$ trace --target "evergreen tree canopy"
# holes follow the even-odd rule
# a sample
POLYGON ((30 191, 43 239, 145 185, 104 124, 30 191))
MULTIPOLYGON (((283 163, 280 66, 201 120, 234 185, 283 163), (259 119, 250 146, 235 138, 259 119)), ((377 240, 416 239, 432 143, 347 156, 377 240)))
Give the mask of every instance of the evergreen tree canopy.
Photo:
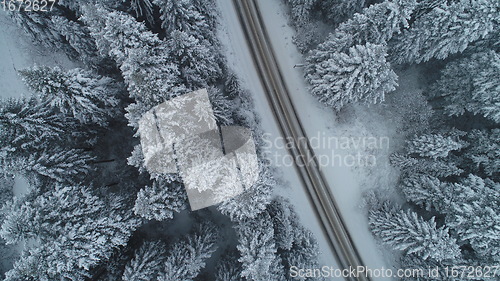
POLYGON ((39 103, 35 98, 30 99, 19 99, 21 100, 10 99, 0 103, 0 139, 3 147, 9 147, 15 149, 43 148, 47 140, 60 140, 68 128, 72 126, 71 121, 58 114, 48 108, 47 103, 39 103))
POLYGON ((416 154, 422 157, 427 157, 435 159, 447 157, 451 151, 459 150, 467 144, 462 141, 456 140, 452 137, 448 137, 438 134, 424 134, 407 141, 407 147, 408 153, 412 154, 416 154))
POLYGON ((53 280, 63 278, 74 280, 79 280, 84 276, 88 276, 88 270, 104 260, 108 259, 115 249, 126 244, 131 233, 140 223, 120 204, 109 205, 105 202, 91 193, 88 188, 80 186, 57 186, 52 190, 46 192, 39 196, 24 202, 18 199, 7 205, 8 214, 2 224, 0 234, 9 244, 30 239, 36 239, 35 246, 29 247, 15 264, 13 269, 7 273, 7 280, 53 280))
POLYGON ((441 1, 439 6, 435 7, 429 12, 424 14, 416 19, 408 29, 394 39, 390 47, 391 61, 398 63, 418 63, 427 61, 433 58, 440 59, 444 59, 453 54, 464 51, 470 43, 485 37, 491 32, 498 28, 498 24, 500 21, 500 2, 496 0, 460 0, 458 1, 441 1))
POLYGON ((308 71, 306 77, 312 86, 311 91, 321 102, 338 110, 349 103, 357 102, 361 102, 369 104, 384 101, 386 93, 394 90, 397 85, 396 81, 397 77, 386 61, 385 47, 381 45, 375 45, 368 43, 365 45, 357 45, 349 49, 349 52, 331 54, 331 58, 316 64, 313 71, 308 71))
POLYGON ((179 212, 187 207, 187 196, 184 187, 181 183, 175 181, 171 181, 163 177, 159 177, 161 178, 155 179, 151 187, 147 186, 139 191, 135 203, 134 210, 135 214, 149 220, 154 219, 160 221, 173 218, 174 213, 179 212))
POLYGON ((78 120, 85 125, 90 123, 105 126, 109 118, 116 114, 115 108, 118 104, 118 98, 120 89, 117 83, 110 78, 105 77, 95 74, 90 71, 79 68, 65 71, 57 67, 52 68, 35 66, 34 68, 19 71, 26 85, 40 95, 41 99, 49 105, 58 109, 63 113, 78 120))
POLYGON ((453 259, 460 255, 460 251, 455 239, 451 238, 449 234, 448 229, 444 227, 438 228, 434 219, 426 221, 411 210, 406 211, 398 209, 391 208, 386 205, 384 208, 370 211, 369 220, 370 228, 374 235, 384 243, 393 247, 394 249, 404 251, 406 255, 411 254, 415 254, 425 259, 432 258, 438 261, 448 259, 453 259))
POLYGON ((500 124, 500 55, 493 51, 476 53, 469 57, 464 58, 448 63, 441 73, 441 78, 431 87, 431 95, 435 97, 444 97, 444 102, 445 112, 450 116, 458 116, 468 112, 475 114, 479 114, 500 124))

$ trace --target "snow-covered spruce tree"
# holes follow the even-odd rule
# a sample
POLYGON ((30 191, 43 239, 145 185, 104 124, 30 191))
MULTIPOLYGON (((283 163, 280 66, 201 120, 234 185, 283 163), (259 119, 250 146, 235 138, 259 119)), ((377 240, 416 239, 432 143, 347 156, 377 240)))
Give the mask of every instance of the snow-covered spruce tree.
POLYGON ((325 1, 321 1, 321 6, 328 19, 331 20, 334 25, 337 25, 351 18, 355 14, 361 12, 365 5, 366 0, 329 0, 325 1))
POLYGON ((166 255, 166 245, 162 242, 152 242, 146 241, 137 251, 136 249, 133 259, 129 261, 125 268, 122 278, 123 281, 148 281, 155 280, 159 270, 162 266, 165 261, 166 255))
POLYGON ((362 102, 368 104, 384 101, 385 94, 394 90, 397 85, 397 76, 386 61, 385 46, 368 43, 365 45, 357 45, 349 49, 347 53, 333 53, 328 60, 320 62, 315 68, 313 72, 308 71, 305 78, 310 82, 312 93, 323 103, 338 110, 350 103, 357 102, 362 102))
POLYGON ((289 5, 292 19, 293 20, 295 25, 300 27, 304 25, 310 21, 311 14, 312 10, 317 3, 319 1, 315 0, 286 0, 287 4, 289 5))
POLYGON ((215 277, 217 281, 237 281, 241 280, 241 265, 238 260, 238 252, 226 252, 218 262, 215 268, 215 277))
POLYGON ((45 102, 49 105, 60 110, 64 114, 73 117, 83 124, 95 124, 105 127, 109 119, 117 114, 115 107, 119 104, 118 98, 121 89, 118 83, 110 78, 98 75, 88 70, 78 68, 65 71, 57 67, 52 68, 41 66, 36 66, 29 69, 19 71, 26 85, 40 95, 41 100, 45 102))
POLYGON ((500 204, 500 184, 487 179, 485 180, 472 174, 456 186, 454 194, 458 195, 453 200, 451 214, 446 217, 446 224, 455 231, 460 241, 470 243, 475 252, 485 259, 497 262, 500 261, 500 230, 498 226, 500 225, 500 215, 498 207, 500 204))
POLYGON ((453 201, 454 193, 456 189, 454 184, 442 182, 437 178, 435 177, 423 174, 415 174, 403 179, 402 185, 402 191, 408 201, 412 202, 424 208, 429 211, 433 209, 442 214, 449 212, 451 202, 453 201))
POLYGON ((461 158, 462 162, 462 166, 473 172, 474 174, 486 176, 498 181, 498 179, 500 168, 500 129, 494 129, 490 130, 473 130, 466 135, 465 139, 470 145, 464 149, 461 158))
POLYGON ((382 3, 375 4, 363 10, 362 13, 354 14, 353 18, 343 23, 330 34, 326 40, 315 49, 310 52, 306 59, 307 63, 306 67, 309 72, 318 64, 331 58, 332 55, 338 52, 347 52, 351 47, 368 43, 385 45, 388 40, 403 27, 408 26, 408 21, 412 12, 416 5, 416 0, 399 0, 395 1, 386 1, 382 3))
POLYGON ((2 224, 0 234, 9 244, 34 238, 38 241, 32 246, 27 248, 19 260, 15 262, 13 269, 7 273, 7 280, 56 280, 60 279, 81 280, 84 276, 88 276, 90 269, 109 258, 113 250, 126 244, 132 232, 139 224, 139 220, 132 217, 130 211, 119 202, 115 204, 108 204, 91 193, 88 188, 80 186, 56 187, 52 190, 19 204, 15 202, 9 205, 8 214, 2 224), (26 217, 20 222, 20 217, 26 217))
POLYGON ((149 220, 156 220, 161 221, 171 219, 173 218, 174 214, 187 208, 187 197, 186 192, 182 184, 176 181, 171 181, 164 177, 160 177, 155 179, 152 186, 147 186, 139 191, 135 202, 134 211, 135 214, 149 220))
POLYGON ((443 0, 440 5, 429 12, 424 14, 413 22, 410 28, 406 30, 394 39, 389 46, 392 61, 400 64, 405 63, 418 63, 432 59, 430 58, 444 59, 453 54, 464 51, 468 47, 470 43, 485 37, 488 33, 493 31, 498 28, 498 23, 500 19, 500 3, 495 0, 461 0, 449 2, 443 0))
POLYGON ((110 62, 106 60, 106 58, 99 54, 94 40, 91 36, 87 27, 80 22, 73 21, 61 16, 53 16, 51 20, 53 24, 54 30, 58 32, 76 52, 79 59, 80 60, 90 66, 97 69, 106 69, 111 67, 105 64, 110 62))
POLYGON ((414 254, 424 259, 432 258, 438 261, 443 260, 456 258, 460 255, 460 251, 455 239, 451 238, 448 232, 448 228, 443 227, 437 228, 434 218, 426 221, 411 210, 402 210, 386 205, 382 208, 377 210, 371 210, 369 214, 369 225, 373 234, 385 244, 391 246, 393 249, 402 251, 406 254, 414 254))
POLYGON ((56 146, 55 147, 29 153, 9 155, 9 152, 5 155, 0 154, 0 163, 2 163, 2 170, 14 174, 19 174, 33 182, 33 177, 41 177, 50 179, 51 181, 63 184, 76 184, 82 181, 93 169, 90 164, 95 158, 85 151, 77 149, 66 149, 56 146))
POLYGON ((153 1, 151 0, 130 0, 130 7, 137 17, 144 17, 148 23, 152 25, 155 23, 154 12, 154 8, 153 1))
POLYGON ((467 112, 481 115, 497 123, 500 123, 500 55, 493 51, 476 53, 469 57, 464 58, 448 63, 441 73, 441 77, 431 88, 431 95, 435 97, 442 97, 444 100, 444 109, 446 114, 450 116, 459 116, 467 112))
POLYGON ((10 11, 9 14, 15 23, 19 26, 36 42, 51 49, 56 49, 64 51, 70 58, 78 59, 85 63, 88 63, 94 67, 102 67, 101 62, 103 62, 103 58, 97 54, 95 43, 88 30, 80 21, 74 19, 75 17, 72 13, 79 15, 80 1, 59 1, 54 6, 52 10, 47 12, 27 11, 23 9, 19 11, 10 11))
POLYGON ((218 123, 222 125, 230 125, 234 123, 233 116, 234 110, 235 112, 234 105, 234 101, 225 96, 219 88, 209 86, 207 89, 208 94, 212 107, 214 115, 218 123))
POLYGON ((42 12, 26 11, 23 9, 8 12, 13 21, 29 35, 34 41, 47 47, 62 50, 74 57, 78 54, 67 44, 65 44, 65 37, 55 30, 54 24, 51 20, 51 16, 57 16, 62 15, 62 11, 56 5, 52 11, 48 12, 42 12))
POLYGON ((278 197, 271 202, 267 207, 267 211, 272 219, 273 223, 275 240, 277 248, 285 250, 290 250, 294 242, 295 237, 295 233, 297 225, 298 218, 291 206, 291 204, 285 199, 281 197, 278 197))
POLYGON ((100 52, 107 54, 114 58, 120 68, 130 95, 136 101, 127 107, 129 124, 137 129, 140 117, 152 107, 170 98, 186 92, 185 87, 181 84, 180 73, 176 65, 171 62, 166 44, 146 28, 144 24, 135 20, 132 16, 118 11, 110 11, 100 6, 87 6, 83 9, 84 13, 82 18, 88 25, 92 35, 96 40, 97 46, 100 52))
POLYGON ((157 281, 166 281, 181 280, 192 281, 200 272, 205 266, 205 261, 216 251, 217 247, 218 233, 216 228, 208 224, 201 224, 194 234, 189 235, 186 239, 178 242, 173 245, 168 252, 160 272, 157 277, 157 281))
MULTIPOLYGON (((211 21, 207 18, 206 11, 204 11, 203 6, 197 5, 197 1, 191 0, 152 0, 156 5, 160 7, 161 12, 162 28, 166 30, 167 38, 171 36, 172 32, 177 31, 185 32, 188 36, 192 36, 199 40, 203 40, 209 38, 206 36, 211 36, 213 26, 210 25, 211 21)), ((211 1, 204 1, 206 2, 212 2, 211 1)))
POLYGON ((229 216, 232 221, 240 221, 249 218, 254 218, 266 209, 267 205, 272 201, 272 190, 277 184, 277 183, 269 167, 260 161, 259 165, 260 169, 258 181, 250 188, 246 190, 241 194, 229 200, 223 202, 216 208, 223 214, 229 216))
POLYGON ((447 157, 451 151, 461 150, 467 143, 456 139, 452 137, 447 137, 440 134, 426 134, 415 137, 407 142, 407 149, 408 153, 418 155, 422 157, 428 157, 434 159, 447 157))
POLYGON ((238 238, 238 243, 237 248, 241 254, 239 260, 242 264, 242 269, 241 276, 249 280, 259 281, 260 280, 283 280, 285 275, 283 266, 281 262, 280 258, 277 254, 277 247, 274 238, 274 227, 271 218, 267 212, 263 212, 253 219, 247 219, 239 222, 235 227, 238 238))
MULTIPOLYGON (((294 242, 291 249, 280 253, 285 271, 285 276, 290 276, 290 270, 291 266, 296 266, 299 268, 320 268, 320 265, 318 261, 318 255, 320 252, 317 242, 313 234, 302 226, 297 226, 297 228, 295 231, 295 235, 294 242)), ((306 280, 324 280, 320 278, 311 278, 303 279, 306 280)), ((290 281, 294 279, 289 278, 290 281)))
POLYGON ((403 176, 419 173, 428 175, 436 177, 446 177, 454 175, 460 175, 464 170, 459 168, 454 160, 448 159, 436 159, 418 158, 414 158, 406 154, 395 153, 390 156, 390 163, 394 166, 399 168, 403 176))
POLYGON ((0 140, 3 147, 10 147, 19 152, 22 150, 37 148, 38 149, 42 148, 46 145, 48 140, 60 140, 68 129, 72 127, 71 121, 49 109, 46 103, 39 103, 35 98, 29 99, 10 99, 0 102, 0 140))
POLYGON ((178 66, 181 73, 181 76, 187 85, 193 89, 205 87, 216 80, 220 77, 221 69, 219 65, 219 53, 213 48, 208 40, 201 40, 183 31, 174 30, 170 35, 167 45, 170 59, 173 59, 178 66))
MULTIPOLYGON (((285 272, 285 276, 290 277, 289 270, 291 266, 296 266, 299 268, 319 268, 318 257, 319 250, 318 245, 312 233, 299 224, 299 219, 289 201, 281 197, 277 197, 268 205, 267 212, 272 219, 274 230, 274 238, 277 250, 277 254, 280 258, 285 272)), ((309 279, 313 281, 318 279, 309 279)))

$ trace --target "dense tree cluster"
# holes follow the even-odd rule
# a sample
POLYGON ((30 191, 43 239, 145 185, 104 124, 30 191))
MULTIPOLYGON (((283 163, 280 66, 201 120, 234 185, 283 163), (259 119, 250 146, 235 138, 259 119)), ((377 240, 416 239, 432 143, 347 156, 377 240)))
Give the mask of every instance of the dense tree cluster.
POLYGON ((210 280, 289 280, 287 272, 290 265, 317 266, 317 244, 312 234, 300 225, 290 203, 273 195, 273 188, 278 185, 271 169, 262 161, 258 182, 242 194, 213 208, 195 212, 187 211, 187 195, 178 174, 150 174, 146 171, 141 148, 138 144, 138 122, 143 114, 155 106, 174 97, 205 87, 219 125, 243 125, 260 134, 250 95, 240 86, 237 76, 226 67, 216 32, 218 25, 215 1, 187 0, 60 0, 48 13, 10 12, 12 19, 38 43, 50 48, 63 50, 80 67, 72 69, 36 65, 18 72, 31 94, 28 98, 4 100, 0 103, 0 179, 11 179, 14 175, 27 179, 30 187, 14 197, 10 185, 2 194, 0 220, 0 253, 11 256, 8 252, 13 247, 21 251, 8 272, 0 272, 8 280, 210 280), (223 233, 233 233, 235 239, 224 239, 223 233))
MULTIPOLYGON (((456 256, 445 259, 421 257, 430 263, 437 262, 448 264, 453 264, 459 259, 463 259, 460 264, 489 263, 498 260, 498 252, 500 244, 498 226, 500 222, 499 203, 498 150, 500 146, 500 139, 496 136, 498 129, 489 130, 485 129, 479 130, 475 129, 468 132, 454 132, 422 135, 408 141, 406 146, 402 152, 391 156, 391 163, 401 170, 400 190, 407 201, 417 206, 419 211, 423 214, 444 217, 444 221, 440 222, 441 227, 446 229, 452 239, 456 240, 455 244, 460 246, 460 250, 456 256)), ((374 226, 374 234, 398 250, 395 240, 404 239, 405 235, 399 237, 385 238, 379 234, 379 226, 374 226)), ((374 220, 380 220, 381 211, 377 210, 370 214, 370 218, 374 220)))
POLYGON ((397 85, 397 76, 391 68, 390 64, 386 61, 387 53, 386 47, 387 43, 402 27, 406 27, 411 14, 415 7, 415 1, 385 1, 385 2, 373 5, 356 14, 352 18, 341 24, 330 34, 326 40, 311 51, 306 58, 306 79, 311 85, 311 91, 321 102, 338 110, 347 104, 353 102, 376 103, 384 100, 385 94, 394 90, 397 85))
POLYGON ((492 0, 422 1, 406 0, 368 1, 291 1, 286 1, 290 8, 290 19, 297 30, 296 44, 306 56, 305 76, 310 85, 310 92, 324 104, 337 110, 352 102, 371 104, 384 101, 384 96, 397 88, 396 78, 410 63, 420 76, 418 97, 398 91, 390 95, 389 104, 383 107, 384 115, 391 119, 398 115, 402 125, 398 132, 405 140, 390 157, 390 163, 399 169, 400 175, 395 194, 407 201, 403 206, 394 202, 401 201, 372 191, 367 198, 369 226, 376 238, 383 244, 402 253, 400 262, 404 267, 421 268, 450 265, 467 266, 498 263, 500 243, 499 174, 500 139, 499 132, 500 79, 498 45, 498 29, 500 21, 500 2, 492 0), (325 24, 331 32, 324 40, 320 30, 325 30, 325 24))

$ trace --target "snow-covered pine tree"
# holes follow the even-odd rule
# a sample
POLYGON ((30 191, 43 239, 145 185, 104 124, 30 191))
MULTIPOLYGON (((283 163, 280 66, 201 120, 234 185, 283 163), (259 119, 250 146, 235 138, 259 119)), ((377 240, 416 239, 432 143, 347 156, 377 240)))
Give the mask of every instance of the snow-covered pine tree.
POLYGON ((217 281, 240 281, 242 277, 241 276, 241 265, 238 261, 238 252, 226 252, 218 262, 215 269, 215 277, 217 281))
POLYGON ((172 32, 177 31, 185 32, 188 36, 192 36, 199 40, 208 39, 208 35, 212 33, 210 23, 210 21, 206 19, 207 15, 200 8, 204 7, 197 6, 194 0, 152 0, 156 5, 160 7, 161 12, 162 28, 164 28, 167 34, 167 37, 171 37, 172 32))
MULTIPOLYGON (((291 279, 290 270, 291 266, 296 266, 299 268, 320 268, 320 265, 318 261, 318 255, 320 252, 317 242, 313 234, 302 226, 297 225, 295 231, 295 235, 294 242, 292 248, 288 250, 281 253, 280 254, 286 274, 286 275, 290 281, 294 279, 297 280, 296 278, 291 279)), ((324 280, 320 277, 316 278, 312 277, 303 280, 317 280, 319 281, 324 280)))
POLYGON ((362 102, 368 104, 384 101, 385 94, 394 90, 397 85, 397 77, 386 60, 385 46, 368 43, 365 45, 357 45, 349 49, 348 53, 337 53, 331 54, 330 59, 321 62, 316 65, 314 71, 306 73, 306 78, 312 86, 311 91, 323 103, 338 110, 350 103, 357 102, 362 102))
POLYGON ((46 12, 25 11, 24 9, 7 12, 9 15, 16 24, 22 29, 36 42, 46 47, 62 50, 72 57, 77 55, 76 51, 67 44, 65 44, 65 38, 55 29, 54 24, 51 20, 52 16, 58 16, 62 15, 62 11, 56 5, 52 11, 46 12))
POLYGON ((209 224, 206 223, 199 226, 195 233, 190 235, 185 239, 174 244, 168 252, 162 269, 157 277, 157 281, 169 281, 178 280, 193 281, 194 279, 206 265, 205 262, 216 251, 217 247, 218 234, 216 228, 209 224))
POLYGON ((10 147, 14 151, 22 152, 22 150, 31 149, 35 148, 40 149, 47 145, 47 140, 60 140, 64 135, 73 125, 71 121, 49 109, 46 103, 40 103, 34 98, 28 99, 11 99, 5 100, 0 103, 0 140, 3 148, 10 147))
POLYGON ((22 9, 18 11, 10 11, 9 14, 15 23, 19 26, 36 42, 51 49, 56 49, 64 51, 69 57, 78 59, 95 67, 102 67, 101 63, 103 58, 97 55, 95 43, 91 37, 87 28, 78 20, 73 19, 79 16, 82 3, 78 0, 62 0, 56 3, 51 11, 44 12, 30 11, 22 9))
POLYGON ((247 219, 239 222, 235 227, 238 238, 238 243, 237 248, 240 253, 240 258, 237 260, 242 263, 242 269, 241 276, 249 280, 259 281, 260 280, 283 280, 284 276, 284 269, 279 256, 277 254, 277 247, 274 238, 274 229, 271 217, 267 212, 263 212, 253 219, 247 219))
POLYGON ((10 155, 0 156, 0 161, 2 164, 2 170, 7 171, 10 173, 22 175, 31 182, 34 182, 34 177, 38 177, 47 178, 51 181, 63 184, 76 184, 81 182, 93 169, 90 164, 95 158, 85 151, 77 149, 66 149, 56 146, 51 148, 47 148, 43 150, 15 155, 10 155))
POLYGON ((500 204, 500 184, 494 182, 488 179, 484 180, 477 176, 471 174, 458 185, 454 193, 456 195, 453 201, 451 215, 446 216, 446 224, 455 231, 460 241, 470 243, 475 252, 487 260, 500 261, 500 223, 500 213, 498 207, 500 204))
POLYGON ((88 70, 78 68, 65 71, 57 67, 52 68, 41 66, 36 66, 29 69, 19 71, 26 85, 40 95, 41 100, 51 106, 58 109, 64 114, 72 117, 78 120, 83 124, 95 124, 105 127, 110 118, 117 115, 116 106, 118 105, 121 88, 117 82, 110 78, 98 75, 88 70))
POLYGON ((342 24, 331 33, 323 43, 318 45, 318 47, 310 52, 306 59, 307 63, 306 68, 309 72, 313 70, 315 66, 331 58, 332 54, 339 52, 346 52, 352 47, 356 45, 364 45, 368 43, 385 45, 394 34, 399 32, 402 27, 407 27, 411 15, 416 5, 416 0, 399 0, 395 1, 385 1, 382 3, 372 5, 342 24))
POLYGON ((182 184, 176 181, 172 181, 165 177, 156 178, 151 186, 147 186, 139 191, 135 202, 134 211, 135 214, 149 220, 156 220, 160 221, 172 219, 175 213, 179 212, 187 208, 187 197, 186 192, 182 184))
POLYGON ((454 196, 455 189, 455 185, 450 183, 441 182, 438 178, 423 174, 415 174, 406 178, 405 177, 402 183, 402 191, 408 201, 412 202, 424 208, 429 211, 433 209, 442 214, 449 212, 450 206, 454 196))
POLYGON ((71 21, 64 17, 60 16, 53 16, 51 19, 54 29, 62 36, 66 39, 67 43, 75 50, 78 55, 78 59, 90 66, 97 69, 108 69, 113 67, 105 64, 109 63, 109 60, 98 53, 94 39, 90 36, 90 32, 87 27, 80 22, 71 21))
POLYGON ((160 269, 165 261, 166 256, 166 245, 162 242, 154 242, 146 241, 137 251, 136 249, 133 259, 128 262, 125 268, 122 278, 123 281, 150 281, 155 279, 160 269))
POLYGON ((331 20, 334 25, 337 25, 351 18, 355 13, 361 13, 365 5, 366 0, 328 0, 326 1, 321 1, 321 7, 323 8, 323 12, 327 17, 330 21, 331 20))
POLYGON ((203 39, 201 40, 183 31, 174 30, 170 35, 169 39, 167 42, 167 48, 169 52, 169 57, 174 60, 180 71, 183 79, 188 86, 193 89, 202 88, 215 81, 220 77, 221 69, 219 65, 219 53, 213 48, 208 40, 203 39))
POLYGON ((447 157, 451 151, 455 151, 461 149, 468 144, 463 141, 459 140, 452 137, 447 137, 440 134, 425 134, 423 135, 417 136, 407 142, 407 149, 408 153, 412 154, 416 154, 422 157, 428 157, 434 159, 447 157))
POLYGON ((237 76, 233 71, 229 69, 226 72, 224 83, 224 93, 231 99, 238 98, 241 93, 242 89, 240 85, 240 83, 237 76))
POLYGON ((149 24, 153 25, 155 23, 154 12, 154 6, 151 0, 130 0, 130 7, 137 17, 143 17, 147 20, 149 24))
POLYGON ((457 258, 460 254, 460 250, 455 239, 451 238, 446 227, 437 228, 434 218, 427 221, 422 218, 412 211, 397 209, 386 204, 383 208, 376 210, 371 210, 369 216, 369 225, 373 234, 385 244, 390 246, 396 250, 404 251, 405 255, 414 254, 425 260, 431 258, 438 261, 457 258))
POLYGON ((221 125, 232 125, 234 122, 233 118, 234 108, 234 101, 225 96, 219 88, 210 86, 207 89, 208 94, 212 107, 214 115, 217 121, 221 125))
POLYGON ((285 199, 281 197, 278 197, 271 202, 268 206, 267 211, 272 219, 274 228, 274 236, 277 248, 285 250, 290 250, 294 242, 295 237, 295 233, 297 225, 296 223, 299 219, 292 208, 289 202, 285 199))
POLYGON ((232 221, 241 221, 250 218, 254 218, 266 209, 267 205, 272 201, 272 190, 277 184, 276 180, 273 175, 269 167, 262 162, 259 162, 259 168, 260 168, 258 181, 250 188, 246 189, 243 193, 229 200, 223 202, 216 208, 223 214, 229 216, 232 221))
POLYGON ((285 2, 287 2, 290 8, 291 16, 296 26, 302 26, 309 22, 311 18, 311 14, 312 10, 317 3, 319 1, 315 0, 288 0, 285 2))
POLYGON ((176 65, 172 63, 165 42, 159 39, 157 35, 147 30, 146 26, 129 15, 118 11, 110 11, 101 6, 86 6, 82 17, 89 27, 91 35, 95 38, 99 51, 114 58, 120 68, 130 95, 136 102, 127 107, 129 124, 137 129, 140 117, 152 107, 178 95, 186 92, 185 86, 181 84, 180 73, 176 65))
POLYGON ((418 173, 425 174, 436 177, 447 177, 453 175, 460 175, 464 170, 459 168, 453 160, 449 159, 438 159, 416 158, 411 157, 406 154, 395 153, 390 156, 390 163, 394 166, 399 168, 404 176, 418 173))
POLYGON ((448 63, 441 73, 440 79, 436 81, 431 88, 431 95, 435 97, 443 97, 445 113, 450 116, 459 116, 467 112, 475 114, 479 114, 497 123, 500 123, 500 55, 493 51, 476 53, 469 57, 464 58, 448 63))
POLYGON ((61 247, 58 242, 51 245, 42 244, 41 246, 27 249, 21 252, 19 259, 15 261, 12 269, 6 272, 4 281, 34 280, 41 281, 64 280, 84 280, 84 278, 89 276, 88 272, 80 268, 75 267, 70 270, 67 269, 61 260, 65 258, 62 256, 58 257, 53 254, 64 254, 61 249, 54 251, 55 247, 61 247), (51 267, 55 267, 58 263, 59 265, 61 273, 57 272, 51 267))
POLYGON ((7 280, 52 280, 61 279, 80 280, 85 276, 89 276, 88 271, 93 267, 109 258, 113 250, 126 244, 133 230, 139 225, 140 221, 132 216, 131 212, 121 203, 110 205, 91 193, 89 189, 81 186, 57 186, 52 190, 44 193, 39 196, 33 196, 21 204, 17 203, 11 204, 6 217, 2 224, 0 234, 9 243, 35 238, 38 242, 25 250, 20 260, 15 263, 14 267, 7 275, 7 280), (26 217, 20 224, 19 217, 26 217), (14 279, 22 275, 21 279, 14 279))
POLYGON ((500 169, 500 129, 491 129, 490 131, 486 130, 473 130, 468 133, 465 138, 470 145, 466 148, 464 150, 461 158, 463 162, 462 165, 477 175, 483 175, 487 177, 490 177, 498 182, 498 178, 500 169))
POLYGON ((500 3, 496 0, 462 0, 449 2, 447 1, 441 1, 441 5, 424 14, 413 22, 410 28, 405 31, 394 39, 389 46, 390 60, 400 64, 405 63, 419 63, 423 61, 427 61, 433 58, 440 59, 444 59, 453 54, 464 51, 470 43, 485 37, 488 33, 492 32, 498 27, 498 23, 500 19, 500 3))
POLYGON ((290 202, 286 199, 282 197, 277 197, 268 205, 267 212, 272 220, 274 231, 274 239, 276 246, 278 258, 276 260, 281 262, 286 273, 285 276, 289 277, 287 280, 291 278, 288 272, 291 266, 296 266, 300 268, 319 268, 318 257, 318 245, 312 233, 299 224, 299 219, 290 202))
POLYGON ((5 240, 6 244, 15 244, 24 240, 31 239, 37 239, 37 229, 40 227, 38 222, 34 221, 36 211, 31 202, 36 195, 28 194, 24 196, 12 196, 2 207, 2 219, 0 233, 1 238, 5 240))

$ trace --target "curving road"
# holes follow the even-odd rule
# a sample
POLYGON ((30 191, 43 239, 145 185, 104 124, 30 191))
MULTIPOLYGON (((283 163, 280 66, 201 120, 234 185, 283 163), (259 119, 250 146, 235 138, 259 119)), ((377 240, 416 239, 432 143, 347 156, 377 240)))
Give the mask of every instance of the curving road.
MULTIPOLYGON (((234 5, 251 51, 255 66, 257 69, 269 103, 278 122, 283 138, 295 141, 289 149, 289 153, 296 160, 295 167, 302 182, 308 193, 310 202, 313 204, 315 211, 321 222, 322 229, 328 239, 329 244, 340 266, 344 268, 363 266, 360 256, 346 228, 334 198, 327 185, 310 144, 299 140, 306 140, 306 135, 288 94, 286 83, 282 76, 260 14, 257 4, 254 0, 233 0, 234 5)), ((363 275, 355 278, 345 278, 349 280, 371 280, 363 275)))

